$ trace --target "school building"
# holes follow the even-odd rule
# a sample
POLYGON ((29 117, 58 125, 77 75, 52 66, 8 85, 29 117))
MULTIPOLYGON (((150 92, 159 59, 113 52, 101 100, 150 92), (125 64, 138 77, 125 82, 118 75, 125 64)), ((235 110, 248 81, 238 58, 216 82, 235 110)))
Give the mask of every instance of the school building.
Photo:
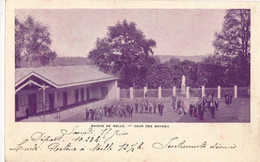
POLYGON ((87 65, 81 66, 68 66, 50 67, 28 68, 17 68, 15 71, 15 118, 18 119, 22 118, 26 116, 26 109, 28 109, 30 115, 36 115, 43 112, 54 112, 58 107, 61 109, 73 107, 90 102, 94 102, 100 100, 113 100, 117 98, 117 77, 109 74, 104 73, 100 71, 95 67, 87 65))

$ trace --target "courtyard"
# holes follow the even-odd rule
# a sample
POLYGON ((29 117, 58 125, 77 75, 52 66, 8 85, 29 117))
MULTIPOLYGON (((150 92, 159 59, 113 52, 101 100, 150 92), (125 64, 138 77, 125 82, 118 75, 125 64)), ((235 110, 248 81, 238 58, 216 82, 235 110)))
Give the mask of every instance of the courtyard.
MULTIPOLYGON (((224 102, 224 99, 219 99, 219 108, 216 112, 216 117, 212 119, 210 112, 208 111, 204 113, 204 119, 202 120, 196 117, 191 117, 188 113, 185 115, 174 111, 172 107, 171 98, 160 100, 164 105, 164 109, 162 117, 159 113, 157 109, 155 114, 151 113, 138 113, 134 112, 132 117, 126 117, 128 118, 116 116, 110 117, 102 116, 102 120, 86 120, 86 107, 97 107, 104 104, 104 102, 100 103, 91 103, 84 105, 79 106, 69 109, 60 111, 60 119, 56 119, 56 113, 34 116, 27 119, 22 120, 22 122, 44 122, 42 121, 51 122, 149 122, 153 123, 158 122, 164 123, 179 122, 187 123, 188 122, 235 122, 233 123, 240 122, 250 122, 250 98, 242 98, 234 99, 231 108, 227 108, 224 102)), ((191 98, 184 101, 186 107, 190 102, 195 103, 198 99, 195 98, 191 98)), ((132 102, 136 100, 120 100, 119 103, 132 102)))

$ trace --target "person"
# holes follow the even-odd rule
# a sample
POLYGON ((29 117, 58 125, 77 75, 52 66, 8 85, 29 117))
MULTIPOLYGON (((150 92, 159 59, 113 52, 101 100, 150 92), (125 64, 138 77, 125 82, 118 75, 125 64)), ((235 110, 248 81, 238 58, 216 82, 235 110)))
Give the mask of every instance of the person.
POLYGON ((60 119, 60 108, 58 106, 56 115, 57 119, 60 119))
POLYGON ((87 106, 86 113, 86 119, 88 122, 89 114, 89 109, 88 111, 89 108, 87 106))
POLYGON ((158 111, 161 116, 161 102, 159 102, 158 105, 158 111))
POLYGON ((149 112, 151 115, 152 111, 152 106, 153 108, 152 103, 150 100, 149 105, 149 112))
POLYGON ((137 114, 138 110, 138 101, 136 99, 135 106, 135 111, 137 114))
POLYGON ((176 106, 176 99, 177 99, 175 95, 173 95, 172 98, 172 103, 173 109, 175 112, 176 106))
POLYGON ((148 102, 145 102, 145 113, 148 113, 148 102))
POLYGON ((144 107, 144 102, 142 100, 141 105, 141 109, 140 113, 143 113, 144 107))
POLYGON ((227 92, 225 95, 225 102, 228 109, 229 107, 229 101, 230 103, 229 94, 227 92))
POLYGON ((181 102, 181 108, 184 116, 185 114, 186 116, 186 112, 184 108, 186 108, 183 106, 185 106, 183 102, 181 102))
POLYGON ((119 105, 119 108, 118 113, 120 117, 123 117, 122 106, 123 105, 119 105))
POLYGON ((131 117, 131 107, 129 103, 127 103, 126 108, 127 116, 130 117, 131 117))
POLYGON ((104 110, 105 116, 109 115, 108 114, 108 108, 106 104, 105 103, 104 110))
POLYGON ((193 109, 193 114, 194 112, 193 116, 196 117, 197 115, 197 106, 194 106, 193 109))
POLYGON ((91 110, 91 120, 95 120, 94 119, 95 110, 94 105, 91 110))
POLYGON ((153 112, 155 115, 156 109, 156 101, 154 101, 153 106, 153 112))
POLYGON ((100 107, 98 113, 98 120, 102 120, 102 107, 100 107))
POLYGON ((130 117, 132 118, 133 117, 133 113, 134 109, 132 105, 130 105, 130 117))
POLYGON ((28 106, 25 111, 26 115, 27 120, 29 117, 29 111, 28 106))
POLYGON ((191 117, 192 117, 193 111, 193 105, 191 103, 189 106, 189 112, 191 117))
POLYGON ((202 107, 202 104, 198 104, 198 108, 199 116, 200 120, 203 120, 204 116, 204 111, 202 107))
POLYGON ((160 112, 161 116, 163 116, 163 112, 164 106, 161 102, 160 106, 161 104, 161 114, 160 112))
POLYGON ((181 106, 181 102, 180 97, 177 102, 177 110, 180 110, 181 106))
POLYGON ((218 106, 219 104, 217 100, 215 100, 215 103, 216 111, 218 111, 218 106))
POLYGON ((212 99, 210 102, 210 107, 212 118, 215 118, 215 110, 214 101, 212 99))
POLYGON ((202 102, 203 111, 207 111, 206 104, 207 102, 205 97, 203 97, 202 102))

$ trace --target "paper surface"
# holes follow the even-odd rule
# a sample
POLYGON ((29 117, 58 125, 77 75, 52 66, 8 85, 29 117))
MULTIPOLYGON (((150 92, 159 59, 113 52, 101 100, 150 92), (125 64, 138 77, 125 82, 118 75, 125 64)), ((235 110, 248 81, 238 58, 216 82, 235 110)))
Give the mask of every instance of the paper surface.
MULTIPOLYGON (((5 45, 6 49, 5 58, 5 126, 5 161, 83 161, 191 161, 259 161, 260 137, 260 128, 259 107, 260 87, 258 83, 259 69, 258 61, 260 61, 259 39, 260 19, 260 6, 258 2, 198 2, 144 1, 140 2, 134 1, 102 1, 98 2, 90 1, 53 1, 49 0, 35 1, 20 1, 8 0, 6 3, 6 40, 5 45), (251 9, 251 91, 250 123, 244 123, 157 123, 117 123, 57 122, 15 122, 15 84, 14 31, 15 9, 133 9, 135 8, 144 9, 229 9, 246 8, 251 9), (179 147, 182 142, 186 147, 179 147), (26 143, 26 147, 22 144, 26 143)), ((75 21, 80 21, 80 18, 75 18, 75 21)))

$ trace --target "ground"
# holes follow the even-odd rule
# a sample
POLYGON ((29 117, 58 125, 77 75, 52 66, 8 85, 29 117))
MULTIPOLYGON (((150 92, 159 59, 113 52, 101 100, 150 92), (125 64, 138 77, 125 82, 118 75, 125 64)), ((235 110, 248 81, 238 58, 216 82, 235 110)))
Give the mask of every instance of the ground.
MULTIPOLYGON (((212 120, 210 112, 204 112, 204 120, 201 120, 196 117, 190 117, 189 114, 183 115, 184 114, 179 114, 173 111, 171 104, 171 99, 165 99, 162 101, 165 106, 164 113, 163 111, 163 116, 160 116, 157 109, 156 114, 138 113, 134 113, 132 118, 110 117, 104 117, 104 115, 102 120, 86 121, 85 117, 85 113, 86 107, 91 105, 82 105, 71 109, 65 110, 60 112, 61 119, 56 119, 56 113, 45 115, 45 120, 43 115, 41 115, 22 120, 24 122, 40 122, 44 121, 51 122, 169 122, 167 123, 174 122, 184 122, 182 123, 189 122, 250 122, 250 98, 242 98, 240 99, 234 99, 231 108, 227 108, 225 104, 223 99, 219 99, 219 109, 216 113, 216 117, 212 120)), ((192 101, 193 103, 197 101, 197 99, 190 99, 185 101, 186 105, 192 101)))

